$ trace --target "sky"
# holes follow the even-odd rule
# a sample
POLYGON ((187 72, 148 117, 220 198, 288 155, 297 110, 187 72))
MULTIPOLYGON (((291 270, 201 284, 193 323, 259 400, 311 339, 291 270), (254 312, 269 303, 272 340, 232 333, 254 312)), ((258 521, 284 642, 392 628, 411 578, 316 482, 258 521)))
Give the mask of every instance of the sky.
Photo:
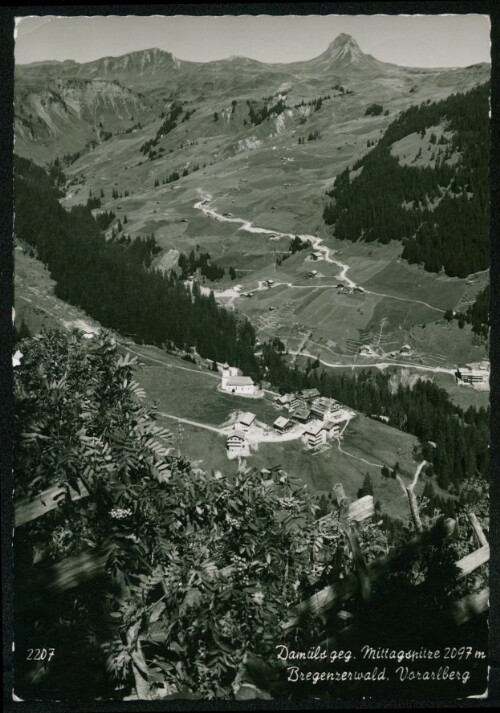
POLYGON ((15 61, 19 64, 48 60, 88 62, 106 56, 118 56, 134 51, 156 47, 168 51, 181 60, 204 62, 239 55, 270 63, 312 59, 322 53, 340 32, 351 34, 365 53, 373 54, 379 60, 406 66, 431 67, 455 67, 490 61, 490 21, 488 15, 463 14, 459 15, 394 15, 224 16, 122 16, 66 17, 42 16, 18 18, 16 22, 15 61))

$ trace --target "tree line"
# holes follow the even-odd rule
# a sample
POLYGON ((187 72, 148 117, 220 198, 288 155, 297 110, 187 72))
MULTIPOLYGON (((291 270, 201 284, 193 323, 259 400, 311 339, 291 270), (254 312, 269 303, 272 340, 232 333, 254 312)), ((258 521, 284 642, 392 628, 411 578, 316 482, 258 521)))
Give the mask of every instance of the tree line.
POLYGON ((387 242, 394 240, 403 240, 403 257, 410 262, 423 264, 426 270, 437 273, 443 268, 448 275, 462 277, 486 268, 489 263, 489 183, 488 172, 489 150, 489 82, 462 94, 454 94, 442 101, 414 106, 403 112, 393 121, 377 144, 353 166, 352 170, 363 169, 352 181, 349 167, 338 175, 333 190, 327 193, 333 200, 325 207, 323 216, 326 223, 333 226, 335 236, 341 239, 387 242), (444 122, 453 134, 446 147, 441 148, 435 137, 429 146, 436 146, 432 166, 403 166, 391 152, 392 144, 412 133, 420 133, 422 139, 427 129, 444 122), (446 162, 453 155, 459 155, 459 162, 453 165, 446 162))
POLYGON ((46 172, 28 160, 15 156, 16 235, 36 249, 39 259, 43 261, 56 281, 55 293, 58 297, 78 306, 105 326, 130 335, 137 341, 160 345, 169 342, 180 348, 195 348, 201 356, 218 361, 227 361, 252 376, 258 377, 258 365, 254 355, 255 331, 249 322, 218 306, 213 295, 203 295, 198 285, 194 284, 191 290, 172 272, 168 274, 149 269, 143 263, 142 249, 149 251, 149 243, 136 243, 132 249, 115 241, 106 240, 87 206, 74 206, 67 212, 57 201, 59 194, 46 172))
POLYGON ((284 101, 280 98, 275 104, 268 108, 266 104, 259 106, 258 103, 252 100, 247 100, 249 112, 248 116, 251 124, 257 126, 272 115, 278 116, 288 108, 284 101))
POLYGON ((450 309, 445 312, 444 317, 448 322, 456 318, 461 329, 467 323, 471 324, 472 330, 475 334, 485 338, 488 336, 489 326, 490 285, 488 284, 477 296, 474 302, 467 308, 465 312, 455 312, 450 309))
POLYGON ((195 252, 193 248, 187 256, 185 253, 180 253, 178 260, 178 265, 181 271, 181 279, 185 280, 189 276, 193 274, 199 269, 201 275, 212 281, 221 279, 225 274, 225 270, 212 260, 211 255, 207 252, 195 252))

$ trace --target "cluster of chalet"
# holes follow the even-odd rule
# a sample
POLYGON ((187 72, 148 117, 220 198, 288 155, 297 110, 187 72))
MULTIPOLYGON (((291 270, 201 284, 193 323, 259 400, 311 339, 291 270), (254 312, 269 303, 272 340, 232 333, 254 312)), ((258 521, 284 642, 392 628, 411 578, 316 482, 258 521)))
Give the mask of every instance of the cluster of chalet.
MULTIPOLYGON (((386 353, 385 355, 386 357, 395 358, 401 356, 410 356, 413 354, 413 350, 411 346, 405 343, 399 350, 386 353)), ((377 351, 377 349, 380 351, 378 347, 376 348, 369 344, 363 344, 359 349, 359 355, 363 357, 373 357, 380 356, 377 351)))
POLYGON ((314 447, 326 442, 328 438, 340 435, 341 427, 348 419, 344 408, 334 399, 321 396, 316 388, 302 390, 299 394, 287 393, 277 398, 275 402, 278 407, 282 407, 288 411, 288 417, 281 416, 274 422, 273 427, 280 433, 285 433, 297 424, 301 424, 305 426, 303 430, 303 439, 307 445, 314 447))
POLYGON ((256 424, 256 415, 251 412, 240 412, 234 425, 234 431, 229 436, 226 443, 226 447, 229 455, 242 455, 248 452, 248 444, 246 439, 246 435, 251 428, 256 424))
POLYGON ((241 370, 236 367, 232 367, 226 363, 222 366, 221 373, 221 390, 232 394, 246 396, 253 396, 258 392, 258 387, 250 377, 243 375, 241 370))
POLYGON ((365 291, 361 288, 356 286, 353 287, 349 285, 342 283, 338 283, 340 284, 337 284, 338 293, 341 294, 345 294, 362 293, 365 291))

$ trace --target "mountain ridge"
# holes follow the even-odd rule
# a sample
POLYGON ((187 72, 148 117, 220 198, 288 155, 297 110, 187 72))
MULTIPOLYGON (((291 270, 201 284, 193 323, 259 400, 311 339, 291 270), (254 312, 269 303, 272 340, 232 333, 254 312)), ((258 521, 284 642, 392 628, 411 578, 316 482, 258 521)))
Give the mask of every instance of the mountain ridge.
MULTIPOLYGON (((363 51, 354 37, 346 33, 339 33, 320 54, 315 57, 308 59, 293 60, 289 62, 266 62, 242 55, 232 55, 228 57, 205 61, 180 59, 171 52, 157 47, 146 48, 118 55, 108 55, 86 62, 79 62, 73 59, 59 60, 44 60, 30 63, 16 64, 16 68, 26 68, 35 67, 45 64, 56 64, 60 66, 69 63, 82 67, 93 65, 97 63, 118 61, 130 57, 166 56, 176 63, 187 65, 207 65, 224 62, 230 62, 236 59, 243 59, 264 66, 286 66, 314 62, 325 55, 340 57, 349 53, 356 56, 368 58, 386 66, 402 67, 406 69, 437 70, 453 69, 462 67, 424 67, 400 65, 393 62, 385 62, 376 58, 372 55, 363 51)), ((479 64, 490 64, 488 63, 475 63, 479 64)))

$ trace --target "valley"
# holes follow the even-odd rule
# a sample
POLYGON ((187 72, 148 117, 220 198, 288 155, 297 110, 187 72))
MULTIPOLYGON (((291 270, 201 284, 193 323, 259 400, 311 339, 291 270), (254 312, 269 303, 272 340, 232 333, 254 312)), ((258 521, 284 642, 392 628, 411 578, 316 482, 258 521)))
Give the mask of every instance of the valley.
MULTIPOLYGON (((150 345, 138 345, 114 333, 124 351, 137 358, 140 364, 137 379, 145 391, 148 403, 158 409, 158 419, 173 435, 175 447, 190 457, 197 466, 227 472, 238 468, 238 463, 227 460, 226 442, 232 427, 223 427, 238 413, 250 410, 269 427, 280 414, 273 401, 279 393, 268 390, 263 400, 256 401, 217 392, 221 378, 206 366, 190 364, 181 358, 150 345)), ((247 463, 263 469, 279 466, 306 482, 314 495, 328 493, 336 482, 342 482, 347 493, 355 496, 367 472, 371 475, 375 491, 391 515, 398 517, 405 511, 406 499, 398 484, 379 475, 382 466, 392 467, 397 459, 403 473, 410 477, 417 463, 413 454, 418 440, 382 423, 357 414, 346 431, 341 443, 334 440, 330 446, 311 456, 299 440, 280 442, 262 442, 253 448, 247 463)), ((90 334, 99 330, 101 326, 84 312, 58 299, 53 293, 53 282, 44 267, 21 248, 15 252, 16 262, 15 306, 17 323, 23 322, 32 333, 59 328, 66 330, 78 329, 90 334)))
MULTIPOLYGON (((433 103, 488 80, 487 64, 454 70, 424 70, 386 65, 363 53, 353 38, 341 34, 316 60, 271 68, 239 58, 195 67, 158 50, 82 65, 67 63, 42 67, 17 67, 16 153, 65 172, 60 203, 67 211, 91 201, 94 218, 108 211, 112 219, 104 233, 108 241, 152 235, 159 249, 149 270, 175 274, 181 254, 205 252, 225 274, 214 282, 197 273, 183 282, 191 291, 195 282, 203 295, 213 294, 217 304, 252 324, 256 336, 255 355, 260 358, 263 343, 277 339, 283 344, 287 364, 307 370, 314 364, 326 373, 352 375, 366 371, 391 375, 395 382, 414 383, 419 378, 441 385, 461 407, 488 405, 488 391, 456 384, 456 367, 487 360, 487 342, 476 337, 469 326, 445 319, 445 314, 471 305, 488 282, 488 270, 461 278, 430 272, 403 259, 401 241, 373 242, 340 240, 322 217, 327 198, 340 175, 357 164, 409 106, 433 103)), ((182 434, 182 449, 205 467, 228 468, 224 426, 238 410, 245 410, 245 399, 216 392, 217 375, 163 350, 114 334, 143 363, 138 376, 151 402, 156 402, 166 426, 182 434)), ((416 439, 408 434, 400 456, 393 456, 402 433, 358 413, 339 441, 318 454, 308 455, 296 441, 257 443, 248 456, 251 463, 263 468, 282 463, 318 492, 330 490, 335 477, 354 495, 367 471, 391 510, 385 491, 390 483, 379 471, 398 460, 408 476, 414 471, 416 439)), ((100 322, 55 298, 49 278, 19 246, 16 261, 16 311, 31 330, 60 324, 88 329, 100 322)), ((268 383, 264 400, 248 405, 269 428, 279 413, 273 403, 277 389, 268 383)), ((394 144, 393 154, 405 165, 421 145, 411 136, 394 144)), ((398 493, 394 513, 404 504, 404 494, 398 493)), ((419 142, 432 141, 430 129, 419 142)))

